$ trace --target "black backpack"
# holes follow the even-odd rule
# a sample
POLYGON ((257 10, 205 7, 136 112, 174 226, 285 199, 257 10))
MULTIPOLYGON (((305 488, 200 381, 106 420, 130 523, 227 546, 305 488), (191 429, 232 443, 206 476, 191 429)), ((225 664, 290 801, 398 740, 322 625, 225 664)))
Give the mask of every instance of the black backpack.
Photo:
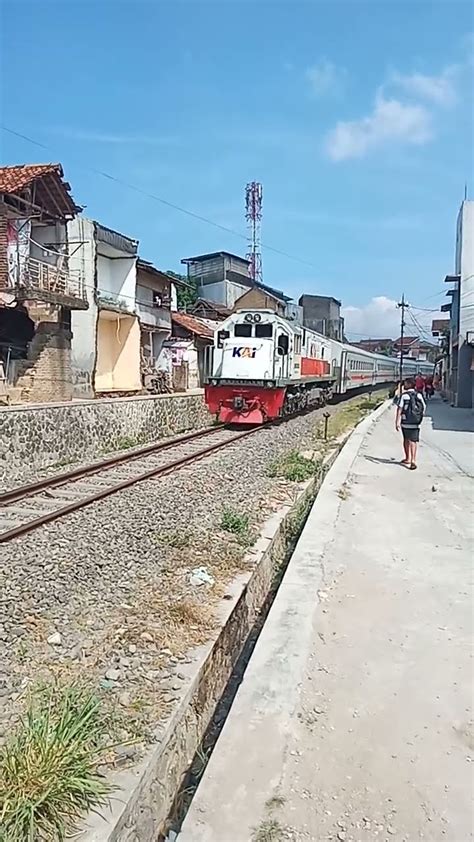
POLYGON ((424 412, 423 404, 418 394, 413 390, 410 394, 410 399, 407 407, 404 413, 404 420, 407 425, 420 425, 423 418, 424 412))

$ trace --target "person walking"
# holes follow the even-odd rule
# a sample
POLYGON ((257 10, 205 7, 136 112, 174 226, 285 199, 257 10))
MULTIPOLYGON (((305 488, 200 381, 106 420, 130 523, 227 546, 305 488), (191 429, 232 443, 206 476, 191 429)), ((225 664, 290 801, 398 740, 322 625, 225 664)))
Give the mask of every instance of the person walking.
POLYGON ((417 391, 418 392, 423 396, 424 395, 425 385, 425 379, 421 373, 420 371, 416 376, 415 380, 415 384, 414 384, 417 391))
POLYGON ((396 431, 402 431, 403 436, 404 456, 402 463, 411 470, 415 470, 418 466, 416 461, 420 426, 426 409, 426 405, 423 396, 416 388, 415 381, 411 378, 407 378, 404 382, 404 390, 401 395, 397 409, 396 418, 396 431))

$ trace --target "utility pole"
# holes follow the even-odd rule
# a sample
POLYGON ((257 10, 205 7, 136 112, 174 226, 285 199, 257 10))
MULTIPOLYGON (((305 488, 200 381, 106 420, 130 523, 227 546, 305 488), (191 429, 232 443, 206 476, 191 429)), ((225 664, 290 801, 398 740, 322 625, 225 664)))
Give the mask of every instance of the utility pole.
POLYGON ((409 306, 405 300, 404 294, 403 292, 401 300, 396 306, 401 310, 400 335, 400 356, 399 375, 399 379, 400 383, 403 382, 403 360, 404 348, 403 341, 404 337, 405 319, 405 311, 409 306))

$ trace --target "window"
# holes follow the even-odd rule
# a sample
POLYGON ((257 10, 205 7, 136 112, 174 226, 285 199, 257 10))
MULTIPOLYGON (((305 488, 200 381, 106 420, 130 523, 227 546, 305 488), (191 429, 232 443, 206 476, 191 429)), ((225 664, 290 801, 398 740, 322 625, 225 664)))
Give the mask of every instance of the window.
POLYGON ((230 335, 229 331, 225 330, 221 330, 218 332, 217 339, 217 347, 219 348, 223 348, 223 344, 224 340, 228 339, 230 335))
POLYGON ((247 323, 241 323, 239 324, 235 324, 234 331, 234 336, 240 338, 244 337, 247 338, 252 336, 252 325, 247 323))
POLYGON ((303 329, 302 342, 303 346, 307 345, 306 344, 306 331, 307 330, 303 329))
POLYGON ((325 351, 325 349, 323 345, 321 348, 321 359, 324 359, 325 351))
POLYGON ((289 346, 289 337, 285 334, 280 334, 278 338, 277 351, 279 355, 287 355, 289 346))
POLYGON ((301 335, 296 334, 295 337, 295 354, 297 355, 301 354, 301 335))
POLYGON ((162 305, 162 296, 160 292, 154 290, 153 289, 152 294, 153 305, 157 307, 161 307, 162 305))
POLYGON ((263 324, 257 323, 255 327, 255 338, 272 338, 273 333, 273 329, 272 324, 263 324))

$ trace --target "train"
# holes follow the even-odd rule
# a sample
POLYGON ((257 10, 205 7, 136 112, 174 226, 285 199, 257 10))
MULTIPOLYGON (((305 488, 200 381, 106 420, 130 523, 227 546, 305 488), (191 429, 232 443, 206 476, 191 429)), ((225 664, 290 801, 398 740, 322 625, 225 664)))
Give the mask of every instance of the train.
MULTIPOLYGON (((323 406, 334 397, 366 388, 393 384, 399 377, 399 359, 362 350, 349 344, 331 339, 271 311, 272 310, 238 310, 221 322, 217 330, 206 362, 205 399, 207 407, 220 423, 259 425, 313 406, 323 406)), ((404 377, 419 372, 425 375, 433 373, 433 363, 407 359, 403 362, 404 377)))

